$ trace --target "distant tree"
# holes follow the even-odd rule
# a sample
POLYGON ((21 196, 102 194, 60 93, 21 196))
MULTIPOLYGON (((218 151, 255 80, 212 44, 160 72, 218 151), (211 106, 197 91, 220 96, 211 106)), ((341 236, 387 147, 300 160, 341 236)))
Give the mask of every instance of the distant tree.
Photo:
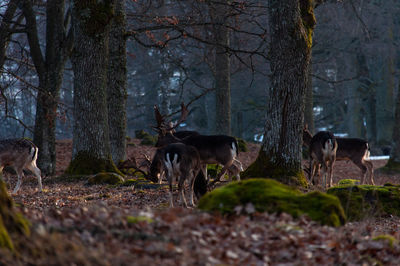
POLYGON ((117 171, 111 157, 107 100, 107 82, 108 56, 109 52, 108 45, 111 24, 114 13, 114 1, 102 0, 104 1, 89 1, 73 0, 73 9, 74 49, 71 58, 74 75, 74 119, 72 160, 67 170, 69 174, 88 174, 97 173, 103 171, 117 171))
POLYGON ((231 135, 231 105, 230 58, 229 50, 230 44, 230 32, 228 23, 229 19, 230 8, 227 1, 210 1, 209 5, 211 21, 213 22, 213 29, 212 33, 214 37, 215 48, 214 63, 214 75, 216 99, 216 106, 215 133, 220 134, 231 135))
POLYGON ((111 22, 111 27, 109 39, 109 60, 107 80, 107 92, 108 114, 111 153, 114 164, 126 160, 126 129, 127 125, 126 120, 127 80, 127 69, 125 29, 126 25, 125 4, 126 0, 116 0, 115 12, 111 22))
POLYGON ((311 55, 312 37, 315 22, 313 2, 298 0, 270 0, 269 5, 270 49, 271 84, 266 116, 265 129, 263 143, 256 161, 244 172, 244 177, 267 177, 276 179, 282 182, 300 185, 305 185, 306 181, 301 166, 301 152, 305 94, 309 77, 309 64, 311 55))
POLYGON ((72 31, 69 29, 70 13, 65 11, 65 0, 50 0, 46 2, 46 44, 44 50, 42 50, 36 20, 36 13, 32 5, 32 1, 23 0, 23 12, 26 22, 26 31, 30 48, 30 55, 33 61, 39 80, 37 95, 35 127, 33 140, 40 150, 38 157, 38 165, 42 172, 46 174, 51 175, 55 173, 56 165, 55 133, 56 125, 57 112, 65 64, 72 48, 72 31))

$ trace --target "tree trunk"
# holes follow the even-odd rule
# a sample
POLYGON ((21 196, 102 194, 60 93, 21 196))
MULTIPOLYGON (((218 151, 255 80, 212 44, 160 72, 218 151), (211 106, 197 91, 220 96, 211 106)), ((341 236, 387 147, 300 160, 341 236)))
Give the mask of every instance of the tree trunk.
POLYGON ((3 15, 1 24, 0 25, 0 69, 2 69, 5 61, 5 55, 9 40, 10 40, 10 31, 12 23, 11 22, 14 15, 17 9, 17 5, 19 4, 20 0, 11 0, 8 4, 6 10, 3 15))
POLYGON ((216 1, 210 7, 210 12, 214 25, 215 51, 215 71, 216 105, 216 112, 215 133, 220 134, 231 135, 231 99, 230 76, 230 60, 227 48, 229 47, 229 30, 227 26, 227 9, 228 1, 216 1))
POLYGON ((115 14, 112 21, 112 22, 109 40, 109 63, 107 83, 108 123, 109 121, 110 146, 113 163, 118 164, 118 162, 126 160, 126 110, 127 88, 126 49, 126 42, 124 36, 126 23, 125 12, 125 0, 116 0, 115 14))
POLYGON ((74 50, 71 58, 74 75, 74 119, 72 160, 67 170, 68 174, 91 174, 104 171, 109 172, 109 171, 118 172, 111 159, 106 86, 107 82, 108 50, 108 44, 110 29, 110 22, 114 12, 112 1, 81 1, 75 0, 73 4, 74 38, 74 50))
POLYGON ((396 100, 396 104, 394 121, 394 125, 392 137, 392 145, 391 143, 392 148, 390 156, 390 158, 384 168, 388 169, 392 171, 400 172, 400 83, 399 85, 399 90, 397 94, 396 100))
POLYGON ((65 0, 59 0, 47 1, 46 10, 46 44, 45 57, 43 57, 39 41, 39 37, 36 25, 36 16, 30 1, 25 0, 23 10, 27 26, 27 33, 32 57, 39 79, 39 88, 37 98, 35 124, 33 140, 38 147, 40 151, 38 155, 38 165, 44 174, 51 175, 55 173, 56 165, 55 136, 57 109, 65 64, 72 46, 72 33, 66 34, 66 27, 64 23, 65 0))
POLYGON ((257 160, 244 172, 243 177, 266 177, 273 178, 285 183, 305 186, 306 182, 301 165, 301 152, 304 111, 304 98, 308 82, 309 75, 308 71, 311 54, 312 34, 315 23, 313 7, 308 0, 270 0, 269 5, 269 21, 271 38, 270 47, 271 86, 270 91, 270 97, 267 108, 264 138, 257 160))
POLYGON ((313 105, 313 96, 312 77, 311 78, 312 70, 312 64, 309 65, 309 71, 308 69, 309 75, 308 82, 305 95, 305 103, 304 120, 304 124, 307 125, 310 132, 314 133, 314 124, 313 105))

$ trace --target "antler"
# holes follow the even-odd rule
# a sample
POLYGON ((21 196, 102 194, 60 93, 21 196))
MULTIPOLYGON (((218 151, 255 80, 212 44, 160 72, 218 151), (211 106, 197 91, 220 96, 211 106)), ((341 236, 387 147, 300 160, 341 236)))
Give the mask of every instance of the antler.
POLYGON ((166 123, 165 118, 165 116, 161 115, 161 114, 157 105, 154 106, 155 116, 157 124, 157 126, 152 128, 154 128, 159 134, 165 135, 167 132, 171 132, 173 130, 178 126, 184 121, 185 121, 189 113, 187 106, 184 105, 184 103, 181 103, 181 116, 177 122, 175 123, 171 123, 173 122, 166 123))

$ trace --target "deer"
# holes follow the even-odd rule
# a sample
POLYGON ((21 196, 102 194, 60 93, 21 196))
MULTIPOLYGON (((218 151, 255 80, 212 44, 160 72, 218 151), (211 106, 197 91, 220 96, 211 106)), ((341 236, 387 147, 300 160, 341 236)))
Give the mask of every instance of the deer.
POLYGON ((158 173, 160 172, 159 167, 161 167, 160 162, 162 163, 162 166, 166 172, 167 179, 169 187, 170 201, 170 206, 174 208, 173 197, 173 190, 172 188, 174 179, 176 179, 178 183, 178 193, 181 197, 181 201, 187 209, 188 205, 185 198, 183 185, 186 179, 188 180, 189 186, 189 198, 191 206, 195 206, 193 198, 194 192, 194 184, 200 170, 200 157, 196 148, 182 143, 172 143, 162 148, 158 149, 155 155, 150 170, 150 177, 152 182, 157 182, 159 178, 158 173))
POLYGON ((336 158, 336 154, 338 146, 336 140, 334 136, 331 132, 327 131, 321 131, 313 136, 310 142, 310 177, 309 179, 312 184, 314 184, 314 178, 319 169, 320 165, 322 165, 323 174, 324 178, 324 187, 326 187, 327 185, 326 173, 328 173, 329 182, 328 187, 333 185, 332 178, 333 169, 336 158))
MULTIPOLYGON (((366 175, 368 175, 370 184, 375 185, 373 177, 373 164, 369 161, 370 149, 368 141, 362 139, 356 138, 342 138, 336 137, 336 139, 338 146, 336 154, 336 161, 348 160, 352 162, 360 169, 362 173, 361 180, 361 184, 365 184, 366 175)), ((307 146, 309 146, 309 140, 312 135, 305 126, 303 130, 303 143, 307 146)))
POLYGON ((13 168, 17 173, 18 179, 17 183, 12 193, 12 194, 16 194, 19 190, 21 186, 24 175, 23 170, 28 169, 37 177, 39 189, 40 193, 42 191, 41 170, 37 167, 36 162, 38 154, 38 148, 34 143, 27 139, 22 138, 20 139, 8 139, 0 140, 0 174, 5 166, 9 166, 13 168))
POLYGON ((233 137, 225 135, 202 135, 195 132, 189 133, 186 137, 180 138, 174 135, 174 131, 177 126, 185 120, 189 112, 186 106, 182 102, 181 107, 181 117, 173 126, 165 121, 165 116, 162 116, 157 106, 154 106, 155 116, 157 122, 157 126, 153 127, 158 133, 158 145, 164 144, 164 145, 172 143, 183 143, 196 148, 200 156, 202 170, 208 180, 206 165, 209 164, 219 164, 223 166, 216 178, 210 185, 211 186, 218 182, 222 176, 226 173, 233 163, 237 161, 238 153, 238 145, 236 139, 233 137))

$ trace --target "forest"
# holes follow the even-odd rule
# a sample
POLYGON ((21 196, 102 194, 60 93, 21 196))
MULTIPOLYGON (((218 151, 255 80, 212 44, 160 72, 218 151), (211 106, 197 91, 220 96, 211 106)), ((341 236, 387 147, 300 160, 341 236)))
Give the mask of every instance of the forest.
POLYGON ((400 265, 400 82, 399 78, 400 2, 393 0, 287 0, 252 1, 190 0, 2 0, 0 5, 0 168, 2 172, 0 179, 0 264, 9 265, 216 265, 339 265, 400 265))

